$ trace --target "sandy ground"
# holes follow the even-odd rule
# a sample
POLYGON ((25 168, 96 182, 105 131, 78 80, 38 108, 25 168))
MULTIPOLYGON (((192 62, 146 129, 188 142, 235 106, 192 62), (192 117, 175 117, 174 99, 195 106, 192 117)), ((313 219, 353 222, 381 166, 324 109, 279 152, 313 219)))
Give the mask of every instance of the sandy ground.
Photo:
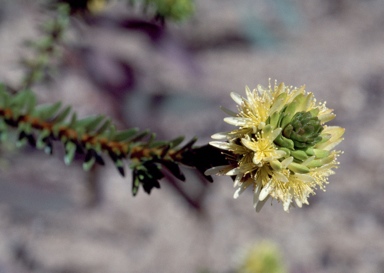
MULTIPOLYGON (((156 51, 141 37, 91 30, 79 43, 93 43, 105 51, 118 53, 136 64, 141 70, 138 88, 146 94, 159 91, 160 86, 175 97, 194 102, 190 108, 160 108, 156 115, 146 107, 145 98, 134 96, 125 113, 131 118, 126 123, 157 129, 162 137, 174 137, 181 134, 201 136, 199 143, 205 143, 211 134, 226 129, 219 105, 235 109, 228 92, 243 92, 245 86, 267 85, 269 78, 297 86, 304 84, 331 108, 335 109, 337 117, 334 123, 346 128, 345 141, 338 147, 346 153, 340 158, 341 164, 326 190, 311 198, 309 206, 285 214, 280 204, 267 205, 258 215, 252 210, 252 193, 246 193, 237 200, 232 200, 233 188, 229 179, 216 178, 214 183, 207 186, 202 212, 198 213, 189 207, 166 182, 149 196, 141 192, 134 199, 130 192, 130 178, 121 178, 111 164, 98 172, 103 191, 101 204, 93 209, 85 207, 87 174, 77 165, 65 167, 58 152, 52 157, 26 150, 19 151, 6 144, 2 149, 0 196, 0 273, 49 272, 65 273, 146 272, 199 272, 207 268, 213 272, 233 272, 237 253, 248 245, 268 240, 278 245, 289 273, 329 272, 370 273, 384 272, 384 212, 383 149, 382 142, 384 79, 384 2, 379 0, 361 1, 245 1, 197 1, 197 15, 186 23, 170 27, 170 33, 192 49, 191 63, 187 65, 176 58, 178 51, 156 51), (246 37, 247 42, 232 37, 246 37), (144 105, 135 110, 133 105, 144 105)), ((17 83, 22 73, 17 63, 23 51, 22 40, 33 37, 40 19, 37 7, 28 1, 6 1, 1 2, 0 41, 0 79, 11 84, 17 83)), ((35 87, 42 101, 62 100, 72 105, 83 115, 102 113, 117 117, 112 100, 96 89, 77 69, 56 76, 52 84, 35 87)), ((68 38, 76 43, 76 34, 68 38)), ((192 179, 186 184, 198 183, 192 179)))

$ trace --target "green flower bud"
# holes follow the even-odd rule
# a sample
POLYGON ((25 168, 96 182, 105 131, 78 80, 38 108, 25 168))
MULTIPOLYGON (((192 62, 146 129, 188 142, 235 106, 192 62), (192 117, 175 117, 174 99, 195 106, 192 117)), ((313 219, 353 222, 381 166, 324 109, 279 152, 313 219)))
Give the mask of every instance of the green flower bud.
POLYGON ((309 173, 309 171, 310 171, 308 167, 301 164, 300 164, 293 162, 288 166, 288 170, 289 169, 295 173, 299 173, 302 174, 309 173))
POLYGON ((287 125, 292 121, 293 117, 295 117, 295 113, 297 105, 298 104, 294 101, 289 104, 288 105, 284 111, 284 113, 281 122, 280 126, 283 128, 287 125))
POLYGON ((281 147, 293 150, 294 148, 294 143, 292 139, 287 138, 280 134, 274 141, 274 143, 281 147))
POLYGON ((315 155, 317 159, 328 157, 330 155, 330 151, 318 149, 313 149, 315 155))
POLYGON ((305 151, 308 156, 312 156, 315 155, 314 150, 312 147, 310 147, 305 150, 305 151))
POLYGON ((322 138, 320 135, 323 129, 319 119, 311 114, 311 112, 297 112, 293 117, 290 123, 286 125, 283 130, 282 135, 286 138, 291 139, 294 143, 294 147, 297 149, 305 149, 309 147, 313 147, 314 145, 322 140, 322 138))
POLYGON ((308 157, 308 156, 304 151, 300 150, 294 150, 296 151, 292 151, 291 154, 294 158, 299 160, 303 161, 309 158, 308 157))
POLYGON ((291 150, 287 148, 283 147, 279 147, 279 150, 281 150, 287 153, 286 154, 287 157, 290 156, 291 152, 291 150))
POLYGON ((334 160, 334 156, 333 155, 329 155, 329 156, 324 158, 312 160, 311 162, 306 165, 309 168, 313 168, 320 167, 326 164, 330 163, 334 160))
POLYGON ((274 160, 270 162, 271 166, 275 171, 279 171, 283 169, 282 163, 281 162, 277 160, 274 160))

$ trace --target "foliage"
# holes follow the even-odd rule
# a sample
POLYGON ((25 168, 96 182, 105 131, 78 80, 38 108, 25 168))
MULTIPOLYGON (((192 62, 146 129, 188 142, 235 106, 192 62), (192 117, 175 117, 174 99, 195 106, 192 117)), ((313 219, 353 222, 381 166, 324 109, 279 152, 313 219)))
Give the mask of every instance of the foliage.
MULTIPOLYGON (((127 3, 132 7, 141 6, 144 12, 144 13, 148 13, 153 14, 155 18, 159 19, 162 21, 168 20, 177 22, 185 20, 193 14, 194 10, 194 5, 193 0, 128 0, 127 3)), ((106 0, 56 0, 60 3, 67 3, 70 7, 71 13, 97 13, 104 9, 108 1, 106 0)))
MULTIPOLYGON (((18 147, 27 143, 52 155, 53 150, 53 142, 58 141, 63 144, 65 151, 64 163, 70 165, 77 154, 83 160, 83 169, 89 171, 95 164, 104 165, 105 154, 110 158, 121 175, 125 177, 125 167, 124 160, 129 159, 133 177, 132 192, 136 196, 140 186, 149 194, 153 188, 160 188, 159 180, 165 177, 161 169, 165 168, 179 180, 184 181, 185 177, 178 164, 188 165, 195 168, 202 173, 208 168, 213 166, 213 161, 201 160, 208 148, 210 155, 215 156, 218 165, 221 159, 221 153, 213 148, 205 147, 193 147, 196 139, 191 140, 180 148, 179 146, 185 138, 179 137, 170 141, 159 141, 155 139, 155 134, 147 131, 141 131, 136 128, 121 131, 117 131, 113 123, 107 117, 97 116, 78 119, 77 114, 68 106, 63 108, 61 102, 45 105, 36 105, 36 98, 33 92, 26 90, 21 91, 14 95, 10 94, 4 85, 0 85, 0 127, 2 139, 6 138, 10 126, 18 129, 18 147)), ((212 181, 211 176, 205 176, 207 180, 212 181)))
POLYGON ((56 5, 53 17, 46 21, 41 27, 42 37, 34 41, 28 41, 27 44, 33 51, 33 57, 22 60, 22 63, 26 72, 24 77, 22 80, 21 88, 26 89, 30 88, 35 83, 40 81, 46 76, 48 71, 54 69, 53 60, 61 55, 59 47, 63 40, 65 32, 69 24, 69 8, 66 4, 56 5))

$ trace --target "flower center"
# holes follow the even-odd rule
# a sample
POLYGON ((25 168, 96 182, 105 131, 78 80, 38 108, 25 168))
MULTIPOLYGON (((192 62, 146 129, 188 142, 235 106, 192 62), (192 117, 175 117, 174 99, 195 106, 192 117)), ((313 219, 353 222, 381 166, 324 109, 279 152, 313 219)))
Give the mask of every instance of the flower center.
POLYGON ((291 121, 286 125, 281 134, 286 138, 292 140, 296 149, 305 149, 309 147, 312 147, 323 139, 320 134, 324 129, 320 121, 317 116, 312 116, 311 112, 306 112, 298 112, 293 116, 291 121))

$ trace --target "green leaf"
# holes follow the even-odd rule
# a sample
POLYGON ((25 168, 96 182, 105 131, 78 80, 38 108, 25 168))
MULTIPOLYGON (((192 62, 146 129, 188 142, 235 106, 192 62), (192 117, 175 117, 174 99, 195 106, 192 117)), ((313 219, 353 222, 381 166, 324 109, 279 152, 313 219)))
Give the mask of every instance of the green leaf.
POLYGON ((50 131, 47 130, 43 130, 38 136, 37 142, 36 143, 36 147, 39 149, 45 149, 47 145, 46 141, 50 134, 50 131))
POLYGON ((140 181, 137 175, 137 171, 134 169, 132 172, 132 195, 135 196, 137 195, 140 185, 140 181))
POLYGON ((26 114, 31 114, 35 108, 36 106, 36 98, 34 94, 30 91, 26 91, 26 92, 28 95, 28 97, 25 108, 26 108, 26 114))
POLYGON ((31 134, 32 132, 32 125, 29 123, 24 122, 20 122, 18 125, 18 129, 23 132, 27 134, 31 134))
POLYGON ((197 140, 196 136, 195 138, 193 138, 181 148, 180 147, 179 152, 181 152, 189 149, 192 148, 192 147, 195 143, 197 140))
POLYGON ((8 137, 8 133, 7 131, 8 127, 4 120, 2 119, 0 119, 0 141, 2 142, 6 141, 8 137))
POLYGON ((139 141, 140 140, 149 134, 149 132, 150 131, 146 130, 142 132, 138 134, 137 134, 126 140, 126 141, 135 142, 139 141))
POLYGON ((77 147, 75 143, 71 142, 67 142, 65 146, 65 154, 64 161, 66 165, 70 165, 72 162, 74 158, 75 153, 77 149, 77 147))
POLYGON ((94 157, 93 156, 90 160, 86 161, 84 161, 82 166, 84 171, 89 171, 94 165, 96 161, 96 158, 94 157))
POLYGON ((151 133, 148 141, 148 144, 150 144, 154 141, 156 137, 156 133, 151 133))
POLYGON ((184 136, 179 136, 181 137, 178 137, 173 140, 171 140, 169 144, 170 148, 172 148, 176 147, 183 142, 185 138, 184 136))
POLYGON ((19 148, 24 147, 27 143, 28 141, 26 137, 25 138, 25 133, 24 135, 22 131, 19 135, 18 139, 16 143, 16 147, 19 148))
POLYGON ((168 169, 175 177, 182 181, 185 181, 185 177, 183 173, 181 171, 179 166, 176 162, 169 160, 162 160, 160 161, 159 161, 162 165, 168 169))
POLYGON ((161 152, 160 158, 164 158, 167 154, 170 149, 170 145, 165 145, 167 146, 164 146, 161 152))
POLYGON ((103 124, 94 132, 97 134, 102 134, 108 130, 109 128, 110 130, 111 125, 111 121, 112 120, 109 119, 105 120, 103 124))
POLYGON ((6 86, 2 83, 0 83, 0 92, 6 92, 6 86))
POLYGON ((71 110, 71 106, 68 106, 66 107, 55 117, 53 122, 58 123, 60 123, 65 120, 68 116, 71 110))
POLYGON ((155 148, 165 146, 169 143, 166 141, 156 141, 151 143, 150 143, 148 147, 151 148, 155 148))
POLYGON ((119 142, 128 140, 129 139, 135 135, 139 131, 138 128, 134 128, 123 131, 118 132, 110 139, 113 141, 119 142))
POLYGON ((269 121, 269 122, 273 129, 277 127, 278 125, 278 123, 280 119, 281 112, 277 111, 275 112, 270 116, 269 121))
POLYGON ((114 164, 118 170, 121 175, 121 176, 125 177, 124 163, 123 162, 121 159, 116 159, 115 161, 114 159, 114 164))
POLYGON ((9 128, 8 127, 4 120, 2 119, 0 119, 0 131, 3 132, 1 131, 5 131, 9 128))
POLYGON ((103 135, 105 135, 105 136, 108 140, 112 140, 116 134, 116 129, 115 125, 111 124, 108 128, 109 129, 105 131, 103 135))
POLYGON ((5 131, 1 131, 0 136, 0 140, 1 142, 5 142, 8 138, 8 133, 5 131))
POLYGON ((29 96, 28 92, 22 91, 23 92, 18 92, 17 94, 12 96, 10 100, 10 107, 14 108, 15 107, 19 107, 17 108, 22 109, 27 102, 29 98, 29 96))
POLYGON ((283 114, 283 117, 280 124, 280 127, 283 128, 291 121, 296 111, 296 104, 295 102, 291 102, 286 108, 283 114))
POLYGON ((98 125, 103 121, 104 117, 102 116, 91 116, 93 117, 88 117, 81 120, 78 120, 74 125, 75 128, 80 128, 84 130, 85 132, 89 132, 92 131, 97 128, 98 125))
POLYGON ((0 92, 0 106, 1 108, 5 108, 9 107, 11 97, 10 96, 7 91, 6 92, 4 85, 0 92))
POLYGON ((61 107, 61 102, 56 102, 58 103, 52 104, 41 105, 36 108, 35 109, 32 114, 34 116, 36 116, 44 120, 47 120, 52 119, 59 110, 61 107))
POLYGON ((71 119, 68 125, 68 127, 72 128, 76 123, 77 121, 77 116, 76 112, 74 112, 71 117, 71 119))

